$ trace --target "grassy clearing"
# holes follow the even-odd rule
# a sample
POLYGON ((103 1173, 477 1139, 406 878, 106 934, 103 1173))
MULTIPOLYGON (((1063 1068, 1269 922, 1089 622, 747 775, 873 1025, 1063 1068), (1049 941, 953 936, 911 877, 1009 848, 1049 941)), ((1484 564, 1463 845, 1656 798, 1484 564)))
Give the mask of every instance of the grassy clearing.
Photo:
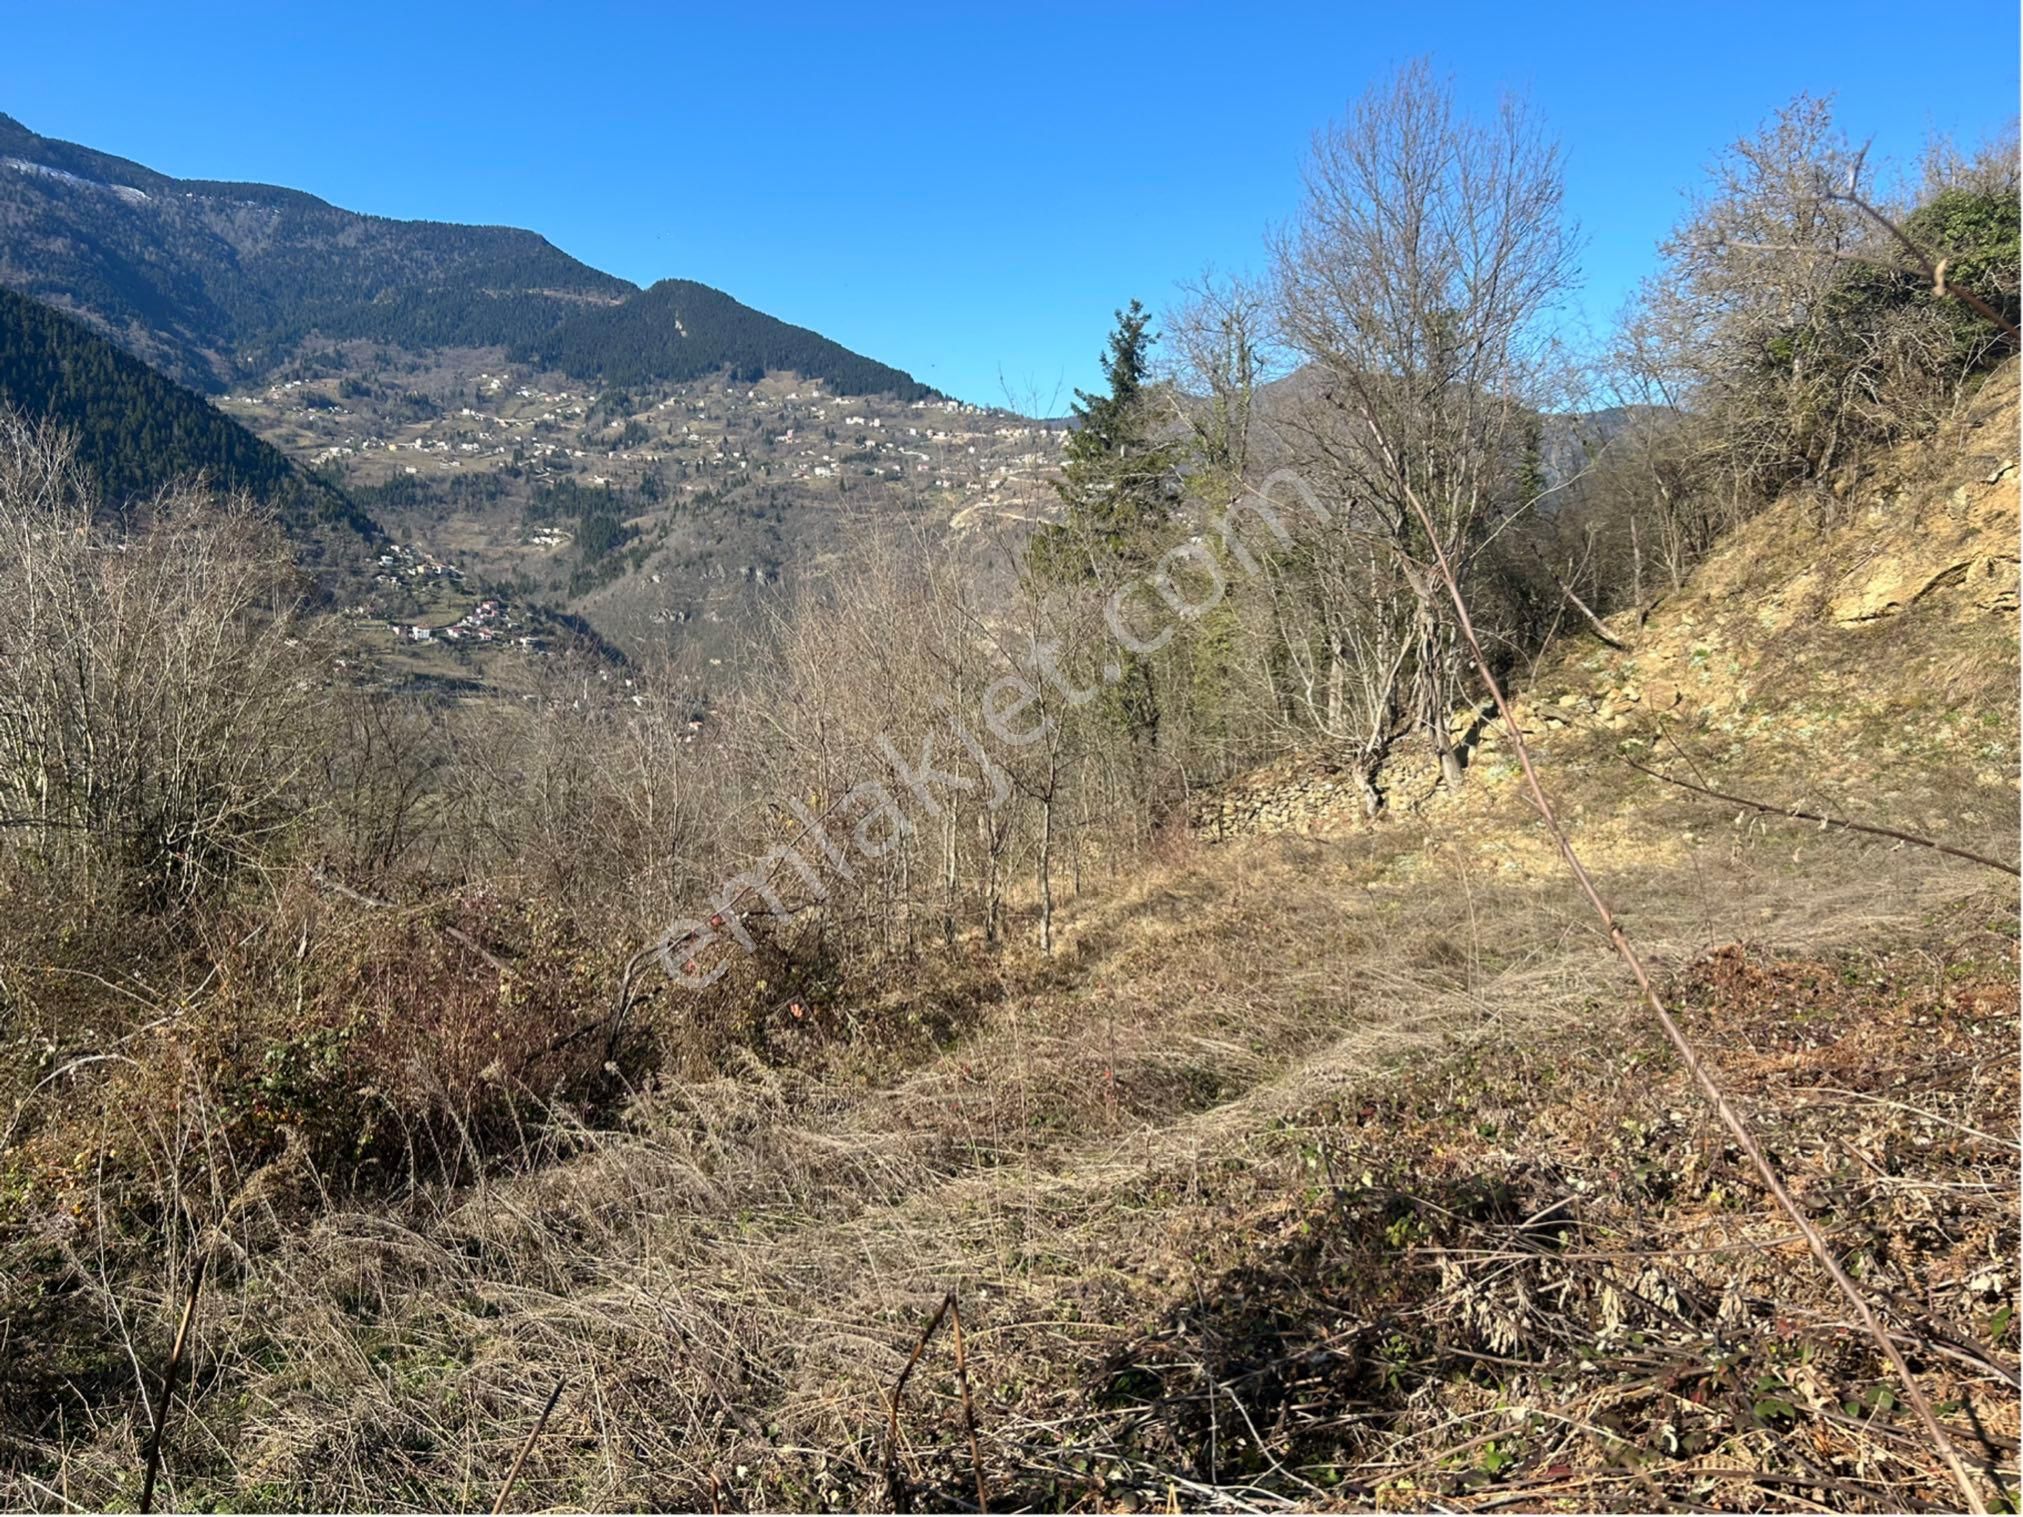
MULTIPOLYGON (((143 1431, 135 1369, 162 1361, 193 1250, 213 1250, 188 1409, 170 1428, 166 1487, 181 1507, 466 1507, 487 1502, 559 1375, 569 1383, 514 1499, 532 1506, 843 1507, 885 1503, 884 1395, 944 1290, 961 1292, 992 1503, 1102 1507, 1368 1500, 1760 1505, 1806 1482, 1856 1506, 1940 1494, 1882 1375, 1634 1014, 1606 948, 1555 884, 1511 878, 1403 827, 1346 844, 1262 841, 1175 860, 1072 902, 1063 955, 950 974, 893 994, 933 1035, 860 1053, 847 1043, 633 1092, 617 1122, 593 1129, 555 1108, 502 1157, 473 1138, 459 1179, 370 1204, 319 1194, 315 1168, 280 1158, 168 1217, 98 1209, 15 1245, 8 1311, 17 1343, 5 1490, 21 1506, 118 1504, 136 1493, 143 1431)), ((2014 1447, 2014 1393, 1992 1390, 1983 1361, 2013 1369, 2014 1226, 2015 940, 2004 894, 1938 857, 1844 842, 1793 861, 1782 839, 1749 832, 1644 870, 1619 861, 1608 882, 1667 963, 1691 1024, 1839 1244, 1968 1358, 1925 1362, 1956 1420, 2014 1447)), ((946 1343, 931 1348, 909 1391, 899 1466, 921 1505, 974 1504, 946 1343)), ((167 1154, 205 1130, 202 1111, 98 1113, 98 1148, 167 1154)))
MULTIPOLYGON (((1664 1051, 1492 748, 1466 791, 1330 839, 1258 838, 1099 863, 1058 909, 1059 952, 931 950, 908 982, 824 964, 824 996, 797 1018, 768 958, 741 965, 735 995, 687 1000, 654 981, 633 1023, 667 1057, 653 1076, 576 1030, 606 1013, 624 950, 536 901, 541 878, 370 909, 299 883, 215 926, 190 989, 165 1005, 117 968, 158 950, 105 935, 28 944, 62 972, 0 985, 26 1034, 4 1048, 14 1105, 0 1161, 0 1502, 39 1511, 133 1503, 154 1394, 199 1256, 209 1272, 163 1463, 163 1505, 221 1510, 474 1508, 491 1503, 559 1379, 565 1387, 511 1494, 515 1507, 744 1509, 973 1506, 979 1470, 992 1507, 1914 1508, 1954 1499, 1882 1365, 1664 1051), (973 1459, 947 1335, 927 1345, 888 1449, 888 1393, 948 1291, 960 1300, 978 1437, 973 1459)), ((2014 619, 1939 601, 1866 626, 1764 625, 1749 605, 1712 595, 1656 617, 1628 660, 1573 648, 1533 682, 1545 776, 1601 885, 1667 979, 1667 995, 1811 1213, 1895 1325, 1969 1465, 2017 1489, 2017 917, 2007 879, 1931 852, 1715 808, 1633 772, 1621 749, 1701 766, 1715 784, 2008 852, 2017 794, 2014 619), (1634 683, 1691 693, 1612 727, 1557 699, 1634 683)), ((1014 902, 1009 943, 1032 942, 1031 905, 1014 902)))

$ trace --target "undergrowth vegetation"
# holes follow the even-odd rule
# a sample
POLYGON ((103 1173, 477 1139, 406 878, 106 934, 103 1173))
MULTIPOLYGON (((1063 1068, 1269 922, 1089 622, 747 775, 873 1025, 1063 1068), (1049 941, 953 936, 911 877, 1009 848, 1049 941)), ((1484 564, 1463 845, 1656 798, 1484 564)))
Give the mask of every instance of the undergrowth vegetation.
MULTIPOLYGON (((108 513, 59 435, 8 418, 0 445, 0 1502, 34 1510, 128 1506, 156 1468, 165 1505, 222 1510, 528 1507, 1254 1509, 1273 1506, 1921 1509, 1959 1495, 1889 1367, 1641 1011, 1484 717, 1427 561, 1454 554, 1562 816, 1717 1080, 1892 1332, 1986 1502, 2017 1491, 2017 929, 2009 881, 1963 857, 1788 821, 1791 804, 1887 820, 2009 859, 2016 781, 2013 344, 1900 278, 1818 176, 1848 157, 1812 107, 1781 117, 1675 246, 1673 326, 1629 336, 1676 401, 1595 446, 1544 435, 1559 359, 1535 327, 1572 275, 1552 150, 1520 112, 1462 132, 1424 70, 1409 70, 1323 146, 1303 228, 1276 250, 1283 334, 1320 376, 1276 437, 1252 436, 1262 295, 1224 290, 1189 319, 1201 390, 1179 409, 1147 368, 1148 316, 1124 315, 1062 486, 1061 521, 987 590, 945 557, 872 541, 770 626, 748 681, 702 714, 655 667, 555 656, 517 698, 415 696, 342 661, 269 519, 193 486, 108 513), (1186 825, 1195 795, 1255 761, 1298 759, 1352 778, 1324 834, 1209 843, 1186 825), (1397 248, 1386 195, 1423 193, 1449 217, 1412 310, 1339 276, 1397 248), (1209 536, 1199 513, 1254 504, 1288 458, 1327 488, 1326 532, 1209 536), (1734 263, 1764 226, 1831 231, 1774 292, 1734 263), (1157 642, 1117 632, 1114 595, 1172 610, 1224 578, 1237 589, 1157 642), (1767 799, 1739 815, 1650 777, 1650 763, 1767 799), (1524 214, 1468 236, 1472 165, 1524 214)), ((2014 311, 2013 173, 1939 158, 1904 222, 2014 311)))

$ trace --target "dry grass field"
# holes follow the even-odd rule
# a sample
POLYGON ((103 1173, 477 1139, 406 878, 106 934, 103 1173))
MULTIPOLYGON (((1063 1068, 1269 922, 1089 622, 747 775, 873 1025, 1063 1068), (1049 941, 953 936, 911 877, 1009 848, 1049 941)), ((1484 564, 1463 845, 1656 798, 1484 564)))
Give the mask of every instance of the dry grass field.
MULTIPOLYGON (((9 1179, 4 1499, 30 1509, 118 1507, 135 1499, 153 1387, 202 1254, 188 1380, 165 1437, 164 1492, 180 1508, 422 1509, 489 1506, 559 1383, 510 1499, 531 1508, 1190 1507, 1913 1509, 1953 1497, 1889 1372, 1678 1069, 1491 746, 1465 795, 1323 837, 1172 838, 1149 858, 1094 863, 1060 908, 1058 953, 962 951, 715 1054, 706 1071, 650 1078, 587 1109, 522 1100, 512 1131, 428 1128, 437 1179, 388 1196, 326 1177, 307 1136, 240 1152, 223 1143, 199 1041, 143 1026, 31 1121, 9 1179), (923 1332, 952 1293, 961 1329, 945 1319, 892 1399, 923 1332)), ((1764 620, 1765 582, 1816 571, 1819 554, 1775 561, 1760 534, 1713 560, 1632 642, 1630 681, 1684 688, 1665 715, 1595 718, 1627 676, 1616 658, 1575 652, 1542 668, 1527 699, 1549 788, 1692 1038, 1850 1270, 1895 1325, 1968 1464, 2013 1491, 2017 1426, 2017 922, 2008 877, 1928 850, 1717 806, 1631 770, 1621 749, 1775 801, 1888 820, 2001 854, 2014 842, 2014 617, 1947 590, 1878 621, 1764 620)), ((465 1063, 478 1082, 516 1078, 478 1047, 465 1063)), ((641 1015, 671 1022, 684 1005, 657 990, 641 1015)), ((1859 564, 1858 515, 1830 541, 1859 564)))

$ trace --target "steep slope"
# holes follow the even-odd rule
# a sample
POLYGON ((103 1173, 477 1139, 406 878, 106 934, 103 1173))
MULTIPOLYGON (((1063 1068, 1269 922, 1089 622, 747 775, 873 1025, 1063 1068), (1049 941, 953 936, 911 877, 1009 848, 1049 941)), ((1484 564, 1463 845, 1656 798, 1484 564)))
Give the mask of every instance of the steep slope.
POLYGON ((91 474, 108 505, 147 497, 177 480, 200 474, 222 488, 245 491, 274 508, 293 535, 304 539, 330 532, 356 539, 375 539, 380 533, 370 518, 339 492, 302 474, 284 455, 212 407, 205 399, 162 376, 71 317, 0 288, 0 402, 32 418, 51 420, 76 437, 78 462, 91 474))
POLYGON ((37 135, 13 119, 0 115, 0 284, 84 314, 184 383, 213 390, 242 370, 256 370, 310 330, 409 346, 506 344, 545 329, 584 301, 613 301, 633 287, 570 258, 534 233, 513 229, 399 221, 345 211, 300 191, 260 185, 174 179, 129 161, 37 135))
MULTIPOLYGON (((1987 377, 1937 438, 1896 448, 1841 496, 1789 495, 1729 534, 1679 589, 1639 616, 1627 613, 1610 619, 1620 652, 1576 635, 1546 661, 1516 707, 1543 751, 1617 787, 1645 784, 1620 755, 1685 767, 1679 750, 1740 765, 1764 799, 1883 820, 1876 812, 1900 801, 1905 771, 1920 772, 1954 798, 1910 820, 1941 832, 1969 827, 2013 846, 2018 577, 2018 365, 2013 361, 1987 377)), ((1320 760, 1299 757, 1263 770, 1198 803, 1194 820, 1214 836, 1262 831, 1341 835, 1364 828, 1353 784, 1320 760)), ((1514 787, 1516 771, 1496 722, 1479 719, 1486 706, 1468 714, 1477 784, 1455 798, 1440 790, 1430 757, 1407 749, 1386 770, 1394 805, 1466 817, 1514 787)))
MULTIPOLYGON (((1699 762, 1720 761, 1759 798, 1915 830, 2006 857, 2015 854, 2018 534, 2018 367, 2013 361, 1988 377, 1936 439, 1897 448, 1838 497, 1790 495, 1729 535, 1677 592, 1651 609, 1640 627, 1634 615, 1614 619, 1622 652, 1576 643, 1545 670, 1524 703, 1525 723, 1584 772, 1624 774, 1618 750, 1689 776, 1682 746, 1699 762)), ((1511 769, 1491 726, 1484 729, 1487 774, 1507 778, 1511 769)))
POLYGON ((790 325, 745 306, 718 290, 689 280, 666 279, 619 305, 582 309, 540 338, 521 344, 516 359, 560 369, 576 377, 623 385, 687 381, 727 368, 738 382, 753 382, 766 372, 785 371, 826 382, 841 394, 891 393, 903 401, 933 398, 938 393, 901 371, 863 357, 806 328, 790 325))
POLYGON ((139 356, 191 387, 211 391, 269 370, 305 337, 360 339, 407 350, 502 347, 611 383, 679 382, 726 369, 746 380, 773 369, 823 379, 845 394, 892 392, 909 401, 934 393, 909 376, 689 281, 668 280, 645 291, 573 259, 530 230, 390 219, 343 210, 302 191, 274 186, 171 178, 135 162, 37 134, 0 114, 0 285, 86 317, 139 356))
MULTIPOLYGON (((230 1218, 232 1284, 204 1304, 212 1374, 185 1407, 174 1465, 184 1506, 467 1507, 565 1385, 516 1489, 528 1507, 1048 1509, 1763 1510, 1794 1490, 1826 1510, 1952 1507, 1947 1479, 1889 1376, 1657 1035, 1493 752, 1464 796, 1327 840, 1259 836, 1096 867, 1059 911, 1060 950, 928 959, 917 976, 789 1012, 747 979, 765 1055, 738 1045, 714 1072, 642 1087, 611 1131, 561 1112, 516 1166, 412 1199, 326 1198, 308 1165, 223 1170, 217 1188, 254 1197, 230 1218), (914 1349, 948 1291, 957 1291, 969 1381, 958 1383, 948 1335, 914 1349)), ((1917 735, 1888 754, 1892 808, 1908 822, 2010 829, 2017 721, 2013 616, 1941 589, 1889 617, 1844 624, 1818 599, 1781 619, 1750 598, 1827 563, 1880 565, 1860 501, 1824 528, 1791 501, 1736 536, 1644 627, 1635 669, 1575 647, 1526 698, 1551 790, 1716 1078, 1916 1355, 1914 1365, 1975 1469, 1992 1459, 2014 1488, 2016 939, 2012 881, 1942 854, 1788 824, 1746 823, 1621 766, 1613 707, 1649 705, 1668 670, 1690 677, 1667 714, 1715 783, 1755 783, 1804 751, 1812 778, 1877 765, 1880 731, 1917 735), (1856 673, 1866 706, 1832 711, 1856 673), (1818 685, 1765 677, 1806 667, 1827 673, 1818 685)), ((56 1405, 103 1363, 104 1400, 131 1400, 124 1345, 95 1301, 72 1311, 74 1342, 51 1337, 30 1267, 0 1271, 0 1303, 42 1338, 20 1406, 56 1405)), ((121 1505, 134 1437, 108 1418, 66 1444, 24 1411, 0 1490, 27 1506, 57 1477, 81 1504, 121 1505)), ((59 1129, 22 1163, 43 1188, 17 1251, 54 1250, 62 1202, 89 1218, 107 1183, 79 1149, 147 1150, 140 1101, 105 1100, 100 1130, 59 1129)), ((2015 479, 1981 454, 2013 438, 2013 375, 1945 445, 1898 459, 1927 507, 1957 490, 2015 529, 2015 479)), ((154 1247, 137 1267, 156 1354, 177 1320, 154 1247)), ((652 983, 637 1014, 693 1026, 697 1005, 652 983)), ((1013 944, 1030 942, 1031 902, 1007 926, 1013 944)))

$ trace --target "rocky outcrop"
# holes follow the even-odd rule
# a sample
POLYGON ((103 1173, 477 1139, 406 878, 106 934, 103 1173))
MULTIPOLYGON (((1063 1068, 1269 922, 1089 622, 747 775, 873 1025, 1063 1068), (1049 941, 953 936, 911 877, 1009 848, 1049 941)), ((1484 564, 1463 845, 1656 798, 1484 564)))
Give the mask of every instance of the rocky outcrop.
MULTIPOLYGON (((1802 492, 1782 499, 1730 533, 1679 588, 1640 617, 1628 611, 1608 620, 1621 647, 1583 638, 1561 645, 1530 690, 1515 693, 1515 716, 1528 738, 1574 762, 1614 761, 1616 749, 1656 750, 1668 733, 1697 734, 1697 741, 1785 749, 1788 768, 1813 772, 1811 751, 1831 732, 1872 749, 1948 745, 1959 705, 2013 709, 2014 615, 2018 608, 2018 370, 2014 362, 1990 376, 1938 436, 1901 447, 1826 500, 1802 492)), ((1211 840, 1247 834, 1340 835, 1368 827, 1357 778, 1339 765, 1308 755, 1253 772, 1196 799, 1190 816, 1197 834, 1211 840)), ((1409 740, 1395 751, 1380 779, 1392 815, 1452 804, 1429 752, 1409 740)), ((1469 768, 1493 786, 1516 772, 1500 723, 1466 711, 1452 718, 1453 731, 1470 733, 1469 768)))
POLYGON ((2001 460, 1976 480, 1955 486, 1937 507, 1921 510, 1908 489, 1880 497, 1873 510, 1892 521, 1886 540, 1873 543, 1874 555, 1842 576, 1830 592, 1829 615, 1839 624, 1852 625, 1894 615, 1938 592, 1956 592, 1962 609, 1975 613, 2016 609, 2018 576, 2016 461, 2001 460))

